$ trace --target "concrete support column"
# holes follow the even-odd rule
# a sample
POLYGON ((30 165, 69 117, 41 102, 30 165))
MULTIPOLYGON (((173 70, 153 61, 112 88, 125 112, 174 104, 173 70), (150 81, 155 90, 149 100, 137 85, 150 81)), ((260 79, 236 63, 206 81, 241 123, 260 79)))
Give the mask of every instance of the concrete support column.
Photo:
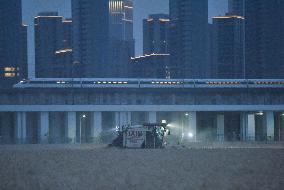
POLYGON ((100 135, 102 131, 102 112, 91 112, 91 142, 100 142, 100 135))
POLYGON ((157 112, 148 112, 148 122, 151 123, 157 123, 157 112))
POLYGON ((241 139, 244 141, 248 140, 251 141, 255 141, 255 125, 256 127, 255 120, 255 115, 253 114, 242 113, 241 116, 240 121, 240 125, 241 139))
POLYGON ((40 112, 40 116, 39 120, 40 118, 39 127, 39 137, 40 143, 48 143, 49 135, 49 112, 40 112))
POLYGON ((283 112, 280 116, 280 123, 279 130, 279 134, 280 138, 279 136, 280 141, 284 141, 284 114, 283 112))
POLYGON ((225 133, 225 125, 224 127, 225 123, 225 119, 224 115, 222 115, 218 114, 217 117, 217 140, 220 141, 224 141, 225 133))
POLYGON ((18 143, 25 143, 26 141, 27 130, 26 119, 27 115, 26 117, 26 112, 18 112, 16 113, 15 132, 15 141, 18 143))
POLYGON ((266 134, 266 140, 270 141, 274 141, 274 113, 271 111, 267 111, 269 112, 265 112, 264 115, 263 126, 264 134, 266 134))
POLYGON ((127 112, 126 115, 127 119, 127 123, 131 125, 132 123, 131 119, 132 121, 131 116, 131 112, 127 112))
POLYGON ((67 114, 67 118, 66 131, 65 129, 66 134, 66 138, 68 143, 75 143, 76 137, 76 112, 68 112, 67 114))
POLYGON ((115 115, 115 125, 119 127, 123 127, 122 126, 131 124, 131 112, 116 112, 115 115))
POLYGON ((12 118, 13 114, 9 112, 0 112, 0 143, 10 143, 12 142, 12 138, 13 134, 12 133, 13 126, 12 118))
POLYGON ((245 113, 241 113, 240 116, 240 139, 241 141, 245 141, 246 140, 247 128, 247 114, 245 113))

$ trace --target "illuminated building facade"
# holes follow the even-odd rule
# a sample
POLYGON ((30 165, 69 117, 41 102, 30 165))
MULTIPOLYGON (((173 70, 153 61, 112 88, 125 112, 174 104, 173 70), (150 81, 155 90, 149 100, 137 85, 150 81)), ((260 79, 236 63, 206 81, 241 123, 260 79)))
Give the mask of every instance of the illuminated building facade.
POLYGON ((11 88, 13 84, 27 77, 27 31, 27 26, 22 24, 22 19, 21 0, 11 0, 7 1, 0 1, 0 27, 1 25, 0 34, 0 88, 11 88))
POLYGON ((58 16, 58 12, 45 12, 40 14, 34 19, 35 27, 35 70, 36 78, 54 78, 71 77, 70 71, 72 67, 72 41, 71 37, 72 27, 72 20, 64 20, 63 16, 58 16))
POLYGON ((152 14, 154 15, 149 15, 149 17, 148 18, 143 20, 143 53, 146 54, 153 54, 151 53, 164 54, 169 53, 168 34, 169 36, 169 15, 165 14, 152 14))
POLYGON ((109 0, 109 24, 110 29, 109 32, 110 38, 128 41, 133 41, 133 1, 131 0, 109 0))
POLYGON ((170 40, 171 68, 172 73, 174 78, 207 78, 209 74, 208 53, 208 0, 170 0, 170 40))
POLYGON ((158 78, 163 79, 170 78, 170 71, 168 67, 170 59, 170 55, 168 54, 158 54, 152 53, 154 54, 147 54, 143 56, 140 56, 132 58, 131 57, 132 61, 132 78, 158 78))
POLYGON ((213 53, 213 62, 211 67, 212 74, 212 78, 217 78, 224 79, 229 78, 240 79, 244 77, 243 70, 244 72, 244 50, 243 52, 244 43, 243 28, 244 18, 240 16, 218 16, 213 18, 213 46, 211 50, 213 53))
POLYGON ((108 61, 109 51, 108 47, 109 33, 109 2, 105 0, 72 0, 72 9, 73 31, 73 63, 79 67, 76 71, 80 77, 104 77, 108 66, 108 61))
POLYGON ((130 58, 134 56, 135 52, 135 42, 133 36, 133 0, 109 0, 109 54, 108 69, 105 74, 105 77, 128 77, 129 75, 130 58))

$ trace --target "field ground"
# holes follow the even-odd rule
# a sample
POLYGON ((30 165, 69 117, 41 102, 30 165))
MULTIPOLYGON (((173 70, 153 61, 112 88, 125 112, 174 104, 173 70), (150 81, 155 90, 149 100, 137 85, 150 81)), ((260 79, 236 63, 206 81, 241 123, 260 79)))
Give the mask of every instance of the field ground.
POLYGON ((88 189, 108 190, 112 189, 119 190, 135 189, 140 190, 176 190, 183 189, 188 190, 195 189, 208 190, 237 189, 244 190, 248 189, 265 190, 282 190, 284 187, 284 144, 232 143, 198 143, 196 144, 189 144, 182 146, 169 146, 164 149, 153 150, 109 148, 103 145, 8 145, 0 146, 0 189, 3 190, 66 190, 90 190, 88 189))

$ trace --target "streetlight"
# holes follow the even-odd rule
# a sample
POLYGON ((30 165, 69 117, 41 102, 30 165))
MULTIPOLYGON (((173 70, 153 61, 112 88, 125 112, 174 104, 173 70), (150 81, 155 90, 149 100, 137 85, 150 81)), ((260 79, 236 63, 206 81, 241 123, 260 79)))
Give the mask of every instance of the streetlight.
POLYGON ((261 110, 260 112, 257 112, 256 115, 261 116, 265 115, 264 114, 261 110))
MULTIPOLYGON (((184 119, 182 116, 182 129, 181 133, 182 133, 181 137, 181 141, 183 141, 184 135, 184 119)), ((187 117, 189 116, 189 113, 185 113, 184 116, 187 117)))
POLYGON ((84 114, 80 116, 80 130, 79 128, 80 136, 80 143, 81 145, 81 140, 82 134, 81 136, 82 128, 82 119, 86 118, 87 117, 86 114, 84 114))

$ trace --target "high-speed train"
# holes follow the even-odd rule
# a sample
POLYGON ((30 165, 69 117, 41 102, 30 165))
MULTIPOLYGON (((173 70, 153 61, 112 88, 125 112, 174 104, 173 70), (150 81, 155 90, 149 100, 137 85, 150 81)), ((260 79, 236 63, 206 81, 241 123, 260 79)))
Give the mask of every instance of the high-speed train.
POLYGON ((121 78, 115 78, 117 79, 109 78, 35 78, 37 79, 32 79, 20 81, 18 84, 14 85, 15 88, 284 88, 284 79, 143 79, 121 78))

